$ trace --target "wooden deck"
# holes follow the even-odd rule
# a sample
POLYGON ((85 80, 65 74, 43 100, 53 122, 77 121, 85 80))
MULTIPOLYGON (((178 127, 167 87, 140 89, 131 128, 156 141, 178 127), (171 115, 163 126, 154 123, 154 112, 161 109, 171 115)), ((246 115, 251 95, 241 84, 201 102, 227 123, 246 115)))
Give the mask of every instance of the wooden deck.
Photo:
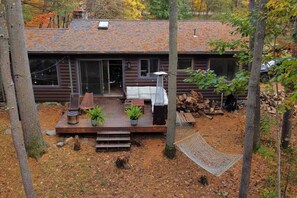
POLYGON ((138 126, 130 126, 130 120, 127 116, 124 111, 124 105, 120 99, 116 98, 112 98, 96 97, 94 102, 102 108, 105 115, 105 122, 103 125, 95 126, 91 126, 91 123, 89 119, 87 119, 85 115, 80 116, 79 123, 74 125, 70 125, 67 123, 67 119, 65 115, 62 116, 60 120, 57 124, 55 130, 56 128, 56 133, 60 134, 67 133, 96 133, 100 131, 129 131, 132 133, 142 133, 163 132, 167 132, 167 125, 153 125, 153 119, 151 111, 151 105, 145 103, 144 111, 144 115, 138 120, 138 126))

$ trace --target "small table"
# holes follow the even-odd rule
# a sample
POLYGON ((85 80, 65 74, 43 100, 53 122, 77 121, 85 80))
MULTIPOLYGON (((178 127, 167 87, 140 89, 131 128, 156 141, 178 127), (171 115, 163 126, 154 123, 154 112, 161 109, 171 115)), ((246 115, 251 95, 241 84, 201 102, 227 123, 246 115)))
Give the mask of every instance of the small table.
POLYGON ((141 107, 143 115, 144 113, 144 99, 133 99, 132 101, 132 105, 141 107))

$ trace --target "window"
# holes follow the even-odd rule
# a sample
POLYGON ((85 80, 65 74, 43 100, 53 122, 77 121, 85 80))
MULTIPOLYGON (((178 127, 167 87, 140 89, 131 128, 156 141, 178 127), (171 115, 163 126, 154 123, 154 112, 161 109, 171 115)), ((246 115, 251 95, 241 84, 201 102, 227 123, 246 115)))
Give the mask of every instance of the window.
POLYGON ((219 58, 221 59, 210 59, 210 69, 213 70, 214 70, 215 74, 217 74, 219 76, 226 76, 228 80, 232 80, 235 76, 235 74, 238 70, 238 67, 236 59, 225 59, 219 58))
POLYGON ((157 59, 143 59, 141 60, 140 61, 140 77, 154 77, 156 76, 152 73, 159 71, 159 60, 157 59))
POLYGON ((177 69, 179 70, 183 70, 188 68, 192 68, 192 59, 186 58, 179 58, 178 60, 178 64, 177 69))
POLYGON ((44 59, 40 58, 33 58, 29 60, 30 64, 31 76, 33 85, 49 85, 54 86, 58 85, 57 65, 58 65, 59 60, 52 58, 53 59, 48 58, 44 59))

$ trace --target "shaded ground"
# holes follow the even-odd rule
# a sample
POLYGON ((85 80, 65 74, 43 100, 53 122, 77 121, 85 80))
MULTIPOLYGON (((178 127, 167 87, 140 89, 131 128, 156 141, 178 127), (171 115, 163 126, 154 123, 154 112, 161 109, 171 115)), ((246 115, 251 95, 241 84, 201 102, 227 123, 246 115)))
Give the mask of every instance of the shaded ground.
MULTIPOLYGON (((164 134, 150 135, 133 135, 133 139, 141 143, 140 147, 133 146, 130 152, 118 152, 96 153, 94 147, 95 139, 91 137, 82 139, 82 150, 75 152, 72 144, 59 148, 54 145, 61 137, 50 137, 45 135, 44 137, 49 146, 49 152, 38 161, 31 159, 29 161, 34 184, 38 197, 225 197, 238 197, 241 168, 241 161, 221 176, 216 177, 209 174, 194 163, 178 150, 175 160, 169 160, 163 156, 162 152, 165 142, 164 134), (131 168, 127 170, 117 169, 114 164, 117 157, 124 155, 129 156, 131 168), (209 186, 204 186, 197 181, 203 175, 207 175, 209 186)), ((223 116, 215 117, 211 120, 205 117, 197 118, 195 127, 177 128, 177 139, 181 139, 198 131, 203 135, 207 142, 217 149, 229 153, 241 153, 242 151, 245 116, 244 111, 240 109, 239 113, 227 113, 223 116)), ((9 126, 7 113, 0 109, 0 197, 24 197, 17 161, 10 134, 4 134, 4 130, 9 126)), ((253 159, 250 189, 250 197, 259 197, 265 179, 269 173, 268 162, 256 154, 253 159)), ((40 122, 43 129, 53 129, 63 110, 62 106, 47 106, 41 105, 39 109, 40 122)), ((292 195, 297 193, 291 190, 292 195)))

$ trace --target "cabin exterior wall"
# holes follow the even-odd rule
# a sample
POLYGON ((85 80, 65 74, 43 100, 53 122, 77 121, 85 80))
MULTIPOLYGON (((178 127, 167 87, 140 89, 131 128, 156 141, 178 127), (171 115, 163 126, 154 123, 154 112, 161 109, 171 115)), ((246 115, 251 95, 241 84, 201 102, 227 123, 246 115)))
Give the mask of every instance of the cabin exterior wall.
MULTIPOLYGON (((33 82, 33 86, 36 102, 47 101, 68 102, 71 91, 71 86, 69 68, 69 60, 70 60, 73 89, 73 92, 80 92, 79 77, 80 79, 79 68, 79 60, 97 60, 102 59, 109 60, 118 59, 122 60, 123 68, 123 91, 126 86, 156 86, 156 78, 141 78, 139 69, 140 61, 141 59, 156 58, 159 60, 159 70, 162 71, 168 72, 169 62, 168 55, 160 55, 156 54, 152 55, 142 54, 127 55, 103 54, 102 55, 94 54, 60 55, 62 54, 56 55, 29 54, 29 59, 38 57, 41 58, 50 58, 54 57, 61 60, 58 65, 57 72, 59 80, 59 85, 55 86, 45 86, 41 85, 35 86, 33 82), (127 69, 127 63, 130 63, 131 67, 127 69)), ((177 70, 177 94, 187 93, 193 90, 202 92, 205 98, 219 100, 220 96, 214 93, 212 89, 204 90, 198 90, 197 85, 184 82, 184 80, 188 75, 183 70, 177 70)), ((209 68, 209 60, 212 58, 232 58, 233 54, 225 55, 220 55, 203 54, 199 55, 179 55, 179 58, 188 58, 192 59, 192 68, 205 70, 209 68)), ((168 86, 168 78, 166 76, 163 84, 166 90, 168 86)))

